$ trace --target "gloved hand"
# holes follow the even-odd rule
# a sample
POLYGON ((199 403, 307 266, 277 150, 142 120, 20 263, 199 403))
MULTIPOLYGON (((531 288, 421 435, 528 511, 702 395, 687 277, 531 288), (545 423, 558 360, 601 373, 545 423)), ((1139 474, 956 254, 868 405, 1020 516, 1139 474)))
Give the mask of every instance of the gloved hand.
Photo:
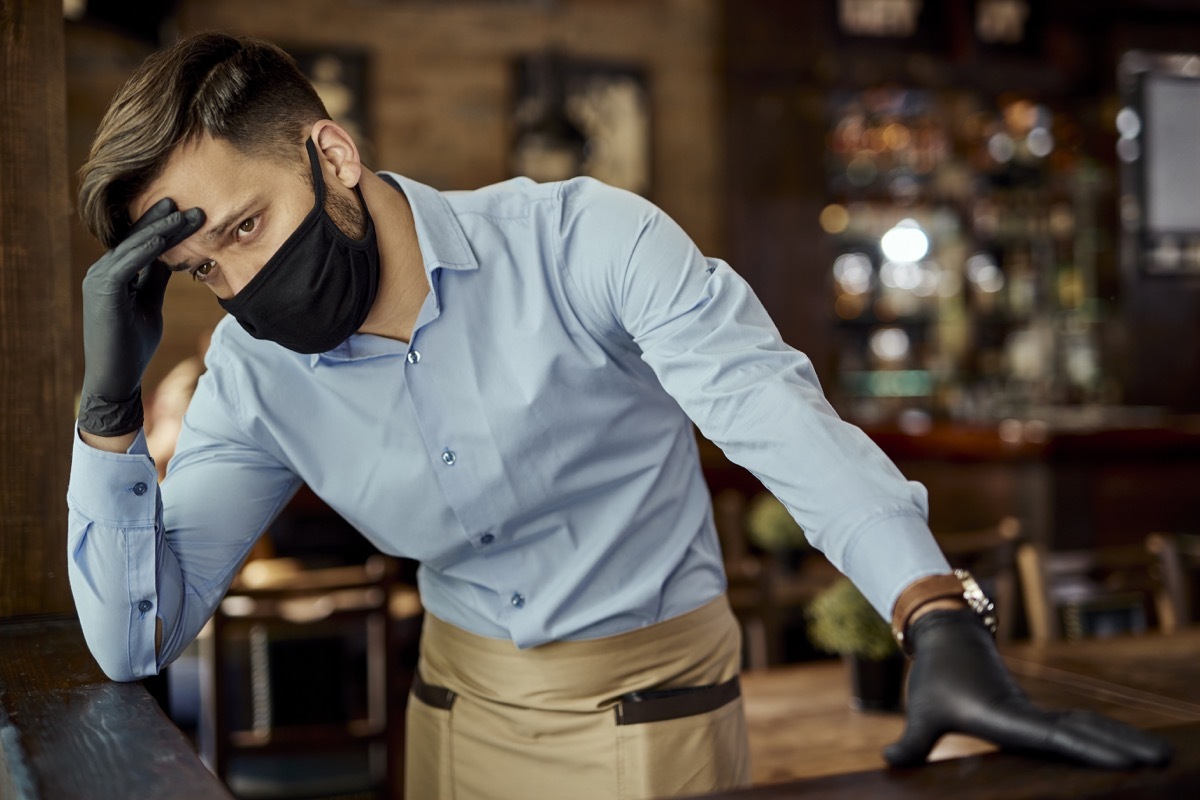
POLYGON ((1098 767, 1117 768, 1164 764, 1171 758, 1171 746, 1159 738, 1093 712, 1081 711, 1047 711, 1034 706, 1008 673, 989 632, 971 610, 932 610, 911 623, 908 634, 915 656, 909 673, 906 729, 900 740, 886 748, 883 755, 892 766, 910 766, 922 763, 943 733, 959 732, 985 739, 1006 749, 1065 758, 1098 767))
POLYGON ((198 207, 179 213, 173 201, 165 197, 145 212, 122 241, 90 267, 83 282, 83 324, 85 371, 78 418, 80 429, 99 436, 118 436, 138 430, 144 422, 140 386, 143 373, 160 341, 163 328, 162 305, 170 270, 156 259, 201 228, 206 217, 198 207))

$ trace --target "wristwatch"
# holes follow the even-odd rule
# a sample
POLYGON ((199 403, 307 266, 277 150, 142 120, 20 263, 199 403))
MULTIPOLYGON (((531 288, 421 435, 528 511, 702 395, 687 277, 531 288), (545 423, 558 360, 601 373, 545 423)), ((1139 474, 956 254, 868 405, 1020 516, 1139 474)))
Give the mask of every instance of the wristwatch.
POLYGON ((906 634, 911 617, 920 607, 932 601, 942 599, 960 599, 978 616, 984 625, 994 636, 999 625, 994 604, 969 571, 957 569, 951 574, 937 575, 918 580, 905 589, 895 604, 891 631, 902 651, 911 656, 911 649, 906 634))

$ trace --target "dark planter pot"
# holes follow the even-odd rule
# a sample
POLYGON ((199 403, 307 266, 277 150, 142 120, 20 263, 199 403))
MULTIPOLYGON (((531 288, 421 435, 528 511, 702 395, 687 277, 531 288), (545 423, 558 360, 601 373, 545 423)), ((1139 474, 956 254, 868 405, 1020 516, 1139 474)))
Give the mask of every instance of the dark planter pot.
POLYGON ((897 654, 882 660, 871 660, 849 655, 844 659, 848 665, 851 683, 851 706, 859 710, 895 712, 901 710, 903 705, 903 691, 906 661, 902 655, 897 654))

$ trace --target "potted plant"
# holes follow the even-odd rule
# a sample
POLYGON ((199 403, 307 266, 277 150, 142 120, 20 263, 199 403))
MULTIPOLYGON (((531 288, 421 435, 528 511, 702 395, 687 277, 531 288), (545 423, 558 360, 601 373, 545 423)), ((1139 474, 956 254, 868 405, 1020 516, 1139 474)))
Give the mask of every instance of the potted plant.
POLYGON ((761 492, 750 501, 746 515, 746 526, 750 541, 759 548, 777 557, 791 569, 795 569, 812 547, 803 530, 782 502, 767 492, 761 492))
POLYGON ((903 683, 905 660, 894 639, 889 626, 848 578, 842 577, 816 596, 807 609, 809 639, 822 651, 841 654, 850 671, 853 706, 858 709, 893 711, 902 707, 903 683))

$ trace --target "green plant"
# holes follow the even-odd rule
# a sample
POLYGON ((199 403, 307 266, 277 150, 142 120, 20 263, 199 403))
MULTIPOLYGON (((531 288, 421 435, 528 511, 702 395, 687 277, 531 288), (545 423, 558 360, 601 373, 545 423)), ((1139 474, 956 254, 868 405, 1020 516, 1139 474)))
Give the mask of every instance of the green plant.
POLYGON ((766 492, 760 492, 750 502, 746 518, 747 530, 752 542, 767 551, 776 552, 790 550, 807 549, 811 547, 802 528, 795 521, 785 506, 772 495, 766 492))
POLYGON ((882 660, 899 652, 889 626, 849 579, 843 577, 817 595, 810 604, 806 613, 809 622, 808 635, 815 646, 827 652, 857 656, 871 660, 882 660))

